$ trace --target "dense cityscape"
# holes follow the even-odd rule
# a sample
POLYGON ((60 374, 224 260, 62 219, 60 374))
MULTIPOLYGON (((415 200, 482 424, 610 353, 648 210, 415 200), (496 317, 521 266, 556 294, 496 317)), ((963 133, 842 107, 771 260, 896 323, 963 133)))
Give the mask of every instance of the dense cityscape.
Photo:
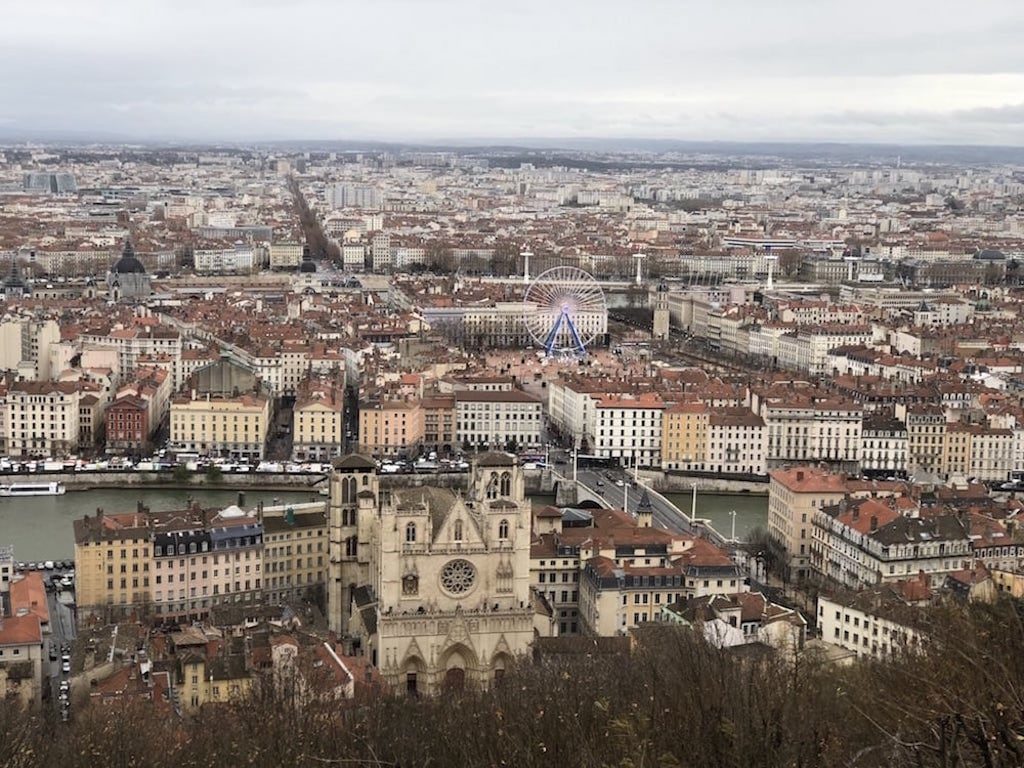
POLYGON ((183 722, 288 680, 311 700, 360 703, 395 696, 434 697, 493 688, 529 658, 542 665, 587 652, 628 658, 654 627, 688 633, 744 665, 752 656, 841 667, 928 654, 931 610, 1024 597, 1024 537, 1017 526, 1024 486, 1024 354, 1019 267, 1024 248, 1024 172, 1016 167, 754 156, 482 150, 303 151, 267 148, 190 150, 16 145, 0 156, 0 246, 4 260, 0 439, 3 515, 33 515, 33 506, 60 500, 63 517, 32 533, 52 547, 53 559, 26 562, 4 541, 0 682, 4 697, 70 724, 97 706, 140 703, 183 722), (763 500, 744 524, 702 516, 699 492, 763 500), (138 501, 115 509, 89 505, 103 488, 135 489, 138 501), (186 489, 186 503, 155 510, 145 501, 153 489, 186 489), (236 498, 212 506, 190 496, 212 488, 236 498), (258 490, 282 496, 246 504, 258 490))
POLYGON ((0 431, 0 768, 739 768, 1021 768, 1024 764, 1024 149, 1024 14, 1007 0, 958 7, 926 2, 775 3, 420 2, 46 0, 5 6, 0 31, 0 431))

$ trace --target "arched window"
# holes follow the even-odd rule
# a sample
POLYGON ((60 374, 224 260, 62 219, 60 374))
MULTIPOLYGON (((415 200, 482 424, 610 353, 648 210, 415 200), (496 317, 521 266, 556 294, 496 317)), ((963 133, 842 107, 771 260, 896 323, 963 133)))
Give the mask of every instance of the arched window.
POLYGON ((353 536, 346 539, 345 542, 345 548, 346 556, 351 557, 355 557, 357 554, 357 538, 353 536))
POLYGON ((500 495, 503 497, 508 497, 511 493, 511 476, 509 472, 503 472, 501 476, 500 485, 500 495))
POLYGON ((454 541, 459 542, 463 541, 463 523, 461 519, 455 521, 453 528, 453 537, 454 541))
POLYGON ((415 522, 410 522, 406 524, 405 535, 405 541, 408 543, 415 543, 417 535, 416 526, 415 522))
POLYGON ((486 489, 486 499, 493 499, 497 497, 498 489, 498 479, 496 473, 492 472, 489 479, 486 489))
POLYGON ((498 538, 503 541, 509 539, 509 524, 507 519, 503 519, 499 522, 498 529, 498 538))
POLYGON ((362 480, 362 484, 364 487, 368 486, 369 482, 369 476, 367 475, 363 475, 362 480))

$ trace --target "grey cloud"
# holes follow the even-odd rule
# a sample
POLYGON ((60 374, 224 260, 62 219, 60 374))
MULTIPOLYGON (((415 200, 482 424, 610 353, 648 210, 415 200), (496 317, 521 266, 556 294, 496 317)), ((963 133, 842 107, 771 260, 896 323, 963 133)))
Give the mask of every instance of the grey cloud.
POLYGON ((325 0, 179 0, 147 3, 136 0, 52 0, 46 17, 33 4, 13 4, 0 27, 0 99, 8 123, 26 130, 76 127, 156 138, 416 138, 471 136, 628 135, 689 138, 845 138, 888 140, 895 131, 924 140, 1020 142, 1013 85, 986 83, 992 93, 958 103, 944 94, 942 77, 1024 73, 1024 18, 1015 2, 982 2, 970 8, 940 0, 866 0, 842 5, 801 0, 690 2, 573 0, 497 3, 462 0, 382 0, 372 3, 325 0), (891 108, 908 74, 935 78, 902 113, 891 108))

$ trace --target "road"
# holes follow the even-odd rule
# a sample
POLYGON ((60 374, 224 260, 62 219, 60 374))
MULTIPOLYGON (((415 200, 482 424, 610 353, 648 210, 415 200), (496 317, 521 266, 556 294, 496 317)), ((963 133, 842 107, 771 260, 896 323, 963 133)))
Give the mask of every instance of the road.
MULTIPOLYGON (((577 480, 594 493, 600 492, 606 502, 613 508, 625 509, 628 502, 628 511, 635 513, 643 494, 643 486, 635 483, 622 470, 606 469, 599 470, 579 469, 577 475, 577 480), (616 481, 623 481, 623 486, 616 485, 616 481), (603 482, 603 486, 599 486, 598 482, 603 482), (628 482, 630 486, 624 484, 628 482)), ((673 505, 665 501, 656 495, 650 493, 649 497, 653 511, 653 519, 656 526, 679 533, 695 535, 695 530, 681 511, 673 505)), ((566 474, 571 475, 571 466, 566 474)))
POLYGON ((66 644, 70 647, 76 636, 75 620, 73 605, 73 591, 56 592, 47 592, 47 602, 50 614, 50 633, 44 658, 44 674, 48 679, 50 701, 56 707, 59 702, 58 696, 60 682, 69 678, 61 672, 61 648, 66 644), (51 655, 56 655, 56 660, 51 660, 51 655))

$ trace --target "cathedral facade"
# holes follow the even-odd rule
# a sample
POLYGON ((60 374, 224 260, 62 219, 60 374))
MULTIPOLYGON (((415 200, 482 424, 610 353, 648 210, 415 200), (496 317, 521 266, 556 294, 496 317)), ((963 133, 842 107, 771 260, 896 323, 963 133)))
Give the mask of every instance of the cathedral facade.
POLYGON ((522 471, 512 455, 493 453, 480 455, 472 465, 466 491, 423 485, 381 490, 373 461, 358 455, 337 460, 331 480, 328 608, 331 628, 351 641, 355 649, 369 657, 393 689, 427 694, 468 685, 485 687, 500 677, 516 656, 527 653, 536 635, 550 633, 550 614, 530 588, 530 505, 525 496, 522 471))

